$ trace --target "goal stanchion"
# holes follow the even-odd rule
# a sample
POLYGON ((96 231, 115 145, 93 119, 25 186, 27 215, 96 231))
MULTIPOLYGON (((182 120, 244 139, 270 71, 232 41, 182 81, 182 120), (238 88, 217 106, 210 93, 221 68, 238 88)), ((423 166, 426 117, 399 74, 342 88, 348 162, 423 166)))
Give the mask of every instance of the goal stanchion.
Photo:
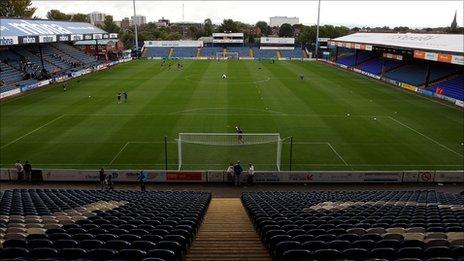
POLYGON ((240 160, 246 162, 250 162, 264 169, 275 170, 281 171, 282 140, 279 133, 248 133, 244 134, 228 133, 179 133, 177 141, 178 151, 178 170, 192 165, 196 168, 201 169, 217 169, 217 165, 223 167, 233 161, 240 160))

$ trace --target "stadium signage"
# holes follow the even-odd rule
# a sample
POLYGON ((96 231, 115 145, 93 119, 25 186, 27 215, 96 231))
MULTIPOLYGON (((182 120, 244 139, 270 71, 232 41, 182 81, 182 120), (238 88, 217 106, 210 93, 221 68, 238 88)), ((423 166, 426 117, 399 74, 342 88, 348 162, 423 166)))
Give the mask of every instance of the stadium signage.
POLYGON ((21 44, 28 44, 47 43, 61 41, 79 41, 84 39, 88 40, 97 39, 106 39, 110 38, 114 39, 119 36, 116 34, 109 34, 99 28, 87 23, 61 21, 41 20, 13 19, 8 18, 4 19, 0 19, 1 28, 0 46, 5 46, 21 44))
POLYGON ((0 95, 0 99, 1 99, 14 95, 18 94, 22 91, 21 90, 20 88, 16 88, 5 92, 1 92, 0 95))
POLYGON ((20 42, 18 42, 18 37, 16 36, 0 36, 0 46, 3 46, 16 45, 20 42))
POLYGON ((419 50, 415 50, 414 53, 414 58, 428 60, 441 62, 448 63, 456 64, 460 65, 464 65, 464 56, 460 55, 455 55, 442 53, 428 52, 423 51, 419 50))
POLYGON ((372 45, 362 44, 353 43, 347 42, 342 42, 328 41, 329 45, 334 46, 350 49, 356 49, 363 50, 372 51, 372 45))
POLYGON ((70 41, 70 35, 58 35, 57 38, 57 40, 61 42, 65 42, 70 41))
POLYGON ((38 36, 20 36, 19 39, 19 44, 34 44, 39 42, 38 36))
MULTIPOLYGON (((407 171, 403 172, 381 171, 376 172, 348 171, 324 171, 310 172, 306 171, 288 172, 276 172, 268 171, 256 172, 254 178, 254 182, 259 183, 400 183, 423 182, 464 183, 464 171, 407 171)), ((148 175, 148 182, 230 182, 229 176, 222 171, 217 170, 207 171, 174 171, 170 172, 153 170, 154 171, 145 171, 148 175), (208 174, 209 178, 205 178, 208 174)), ((72 170, 48 169, 42 171, 44 181, 81 181, 96 182, 98 179, 98 174, 96 170, 72 170)), ((120 171, 112 170, 107 171, 113 175, 114 182, 137 182, 137 179, 139 171, 133 170, 120 171)), ((17 175, 15 169, 0 169, 0 180, 17 180, 17 175)), ((244 173, 241 180, 246 181, 246 176, 244 173)))
POLYGON ((181 41, 144 41, 144 48, 149 47, 203 47, 203 41, 185 41, 179 40, 181 41))
POLYGON ((388 53, 383 53, 383 57, 385 58, 397 60, 403 60, 403 56, 401 55, 394 54, 388 53))
POLYGON ((260 46, 260 49, 265 50, 294 50, 294 46, 260 46))
POLYGON ((203 172, 195 171, 180 171, 178 172, 167 172, 166 175, 166 181, 185 181, 189 182, 198 181, 205 181, 204 177, 203 172))
POLYGON ((295 44, 295 38, 287 38, 269 37, 261 37, 260 39, 260 43, 263 44, 291 44, 291 45, 295 44))
POLYGON ((45 43, 56 42, 57 40, 57 36, 55 35, 40 35, 39 38, 39 42, 41 43, 45 43))
POLYGON ((93 39, 93 35, 91 34, 84 34, 83 36, 84 40, 92 40, 93 39))

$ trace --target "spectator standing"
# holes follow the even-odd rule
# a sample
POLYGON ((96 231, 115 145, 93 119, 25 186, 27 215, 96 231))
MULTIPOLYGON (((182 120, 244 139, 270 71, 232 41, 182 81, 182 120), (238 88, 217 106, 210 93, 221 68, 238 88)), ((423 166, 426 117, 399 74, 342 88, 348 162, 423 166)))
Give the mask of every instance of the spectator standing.
POLYGON ((24 177, 24 170, 23 166, 18 159, 17 162, 15 164, 15 168, 17 175, 17 181, 19 182, 23 181, 24 177))
POLYGON ((102 191, 105 187, 106 175, 104 170, 102 167, 99 172, 99 178, 100 184, 102 191))
POLYGON ((26 160, 24 166, 23 165, 25 176, 25 178, 26 182, 30 183, 32 179, 31 174, 32 176, 32 167, 30 163, 26 160))
POLYGON ((253 180, 255 169, 254 165, 251 163, 249 163, 248 175, 247 179, 248 177, 248 184, 250 184, 250 186, 253 182, 253 180))
POLYGON ((140 172, 138 178, 139 184, 140 182, 140 187, 141 191, 146 191, 146 189, 145 184, 147 180, 147 176, 145 172, 143 170, 141 171, 140 172))
POLYGON ((234 182, 235 186, 240 186, 240 178, 241 174, 243 171, 243 169, 240 164, 240 160, 239 162, 238 160, 234 167, 234 182))

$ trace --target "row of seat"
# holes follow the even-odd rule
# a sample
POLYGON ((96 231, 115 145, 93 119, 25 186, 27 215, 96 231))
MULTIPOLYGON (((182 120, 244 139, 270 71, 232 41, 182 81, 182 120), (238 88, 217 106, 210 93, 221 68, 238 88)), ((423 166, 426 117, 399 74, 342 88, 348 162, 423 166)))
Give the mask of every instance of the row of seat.
POLYGON ((127 259, 130 255, 132 260, 140 260, 144 258, 158 257, 167 260, 181 260, 195 237, 211 198, 211 193, 182 191, 174 192, 169 191, 149 192, 84 190, 16 189, 5 191, 1 194, 0 205, 0 242, 3 247, 0 258, 12 258, 21 257, 33 259, 51 257, 68 260, 77 258, 94 259, 103 256, 107 259, 127 259))
POLYGON ((389 260, 413 256, 424 259, 439 257, 460 258, 463 254, 462 247, 464 243, 464 196, 428 191, 366 191, 362 192, 340 191, 338 192, 259 192, 242 194, 242 200, 263 242, 276 259, 294 260, 298 253, 304 258, 326 260, 322 257, 345 258, 357 251, 362 258, 385 258, 389 260), (424 254, 413 255, 419 251, 424 254))

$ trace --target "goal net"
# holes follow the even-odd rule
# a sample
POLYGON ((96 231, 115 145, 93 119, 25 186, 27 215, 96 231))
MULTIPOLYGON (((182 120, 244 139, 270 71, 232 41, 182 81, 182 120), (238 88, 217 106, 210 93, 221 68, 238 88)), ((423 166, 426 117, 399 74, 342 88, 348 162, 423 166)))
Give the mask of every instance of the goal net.
POLYGON ((217 52, 216 55, 216 60, 223 60, 221 59, 228 60, 233 59, 237 60, 239 59, 239 55, 238 52, 217 52))
POLYGON ((257 169, 266 170, 280 170, 281 160, 282 141, 279 133, 249 133, 245 134, 225 133, 179 133, 177 141, 178 145, 178 169, 208 169, 213 170, 222 169, 226 169, 230 163, 241 162, 246 170, 247 163, 253 163, 257 169))

